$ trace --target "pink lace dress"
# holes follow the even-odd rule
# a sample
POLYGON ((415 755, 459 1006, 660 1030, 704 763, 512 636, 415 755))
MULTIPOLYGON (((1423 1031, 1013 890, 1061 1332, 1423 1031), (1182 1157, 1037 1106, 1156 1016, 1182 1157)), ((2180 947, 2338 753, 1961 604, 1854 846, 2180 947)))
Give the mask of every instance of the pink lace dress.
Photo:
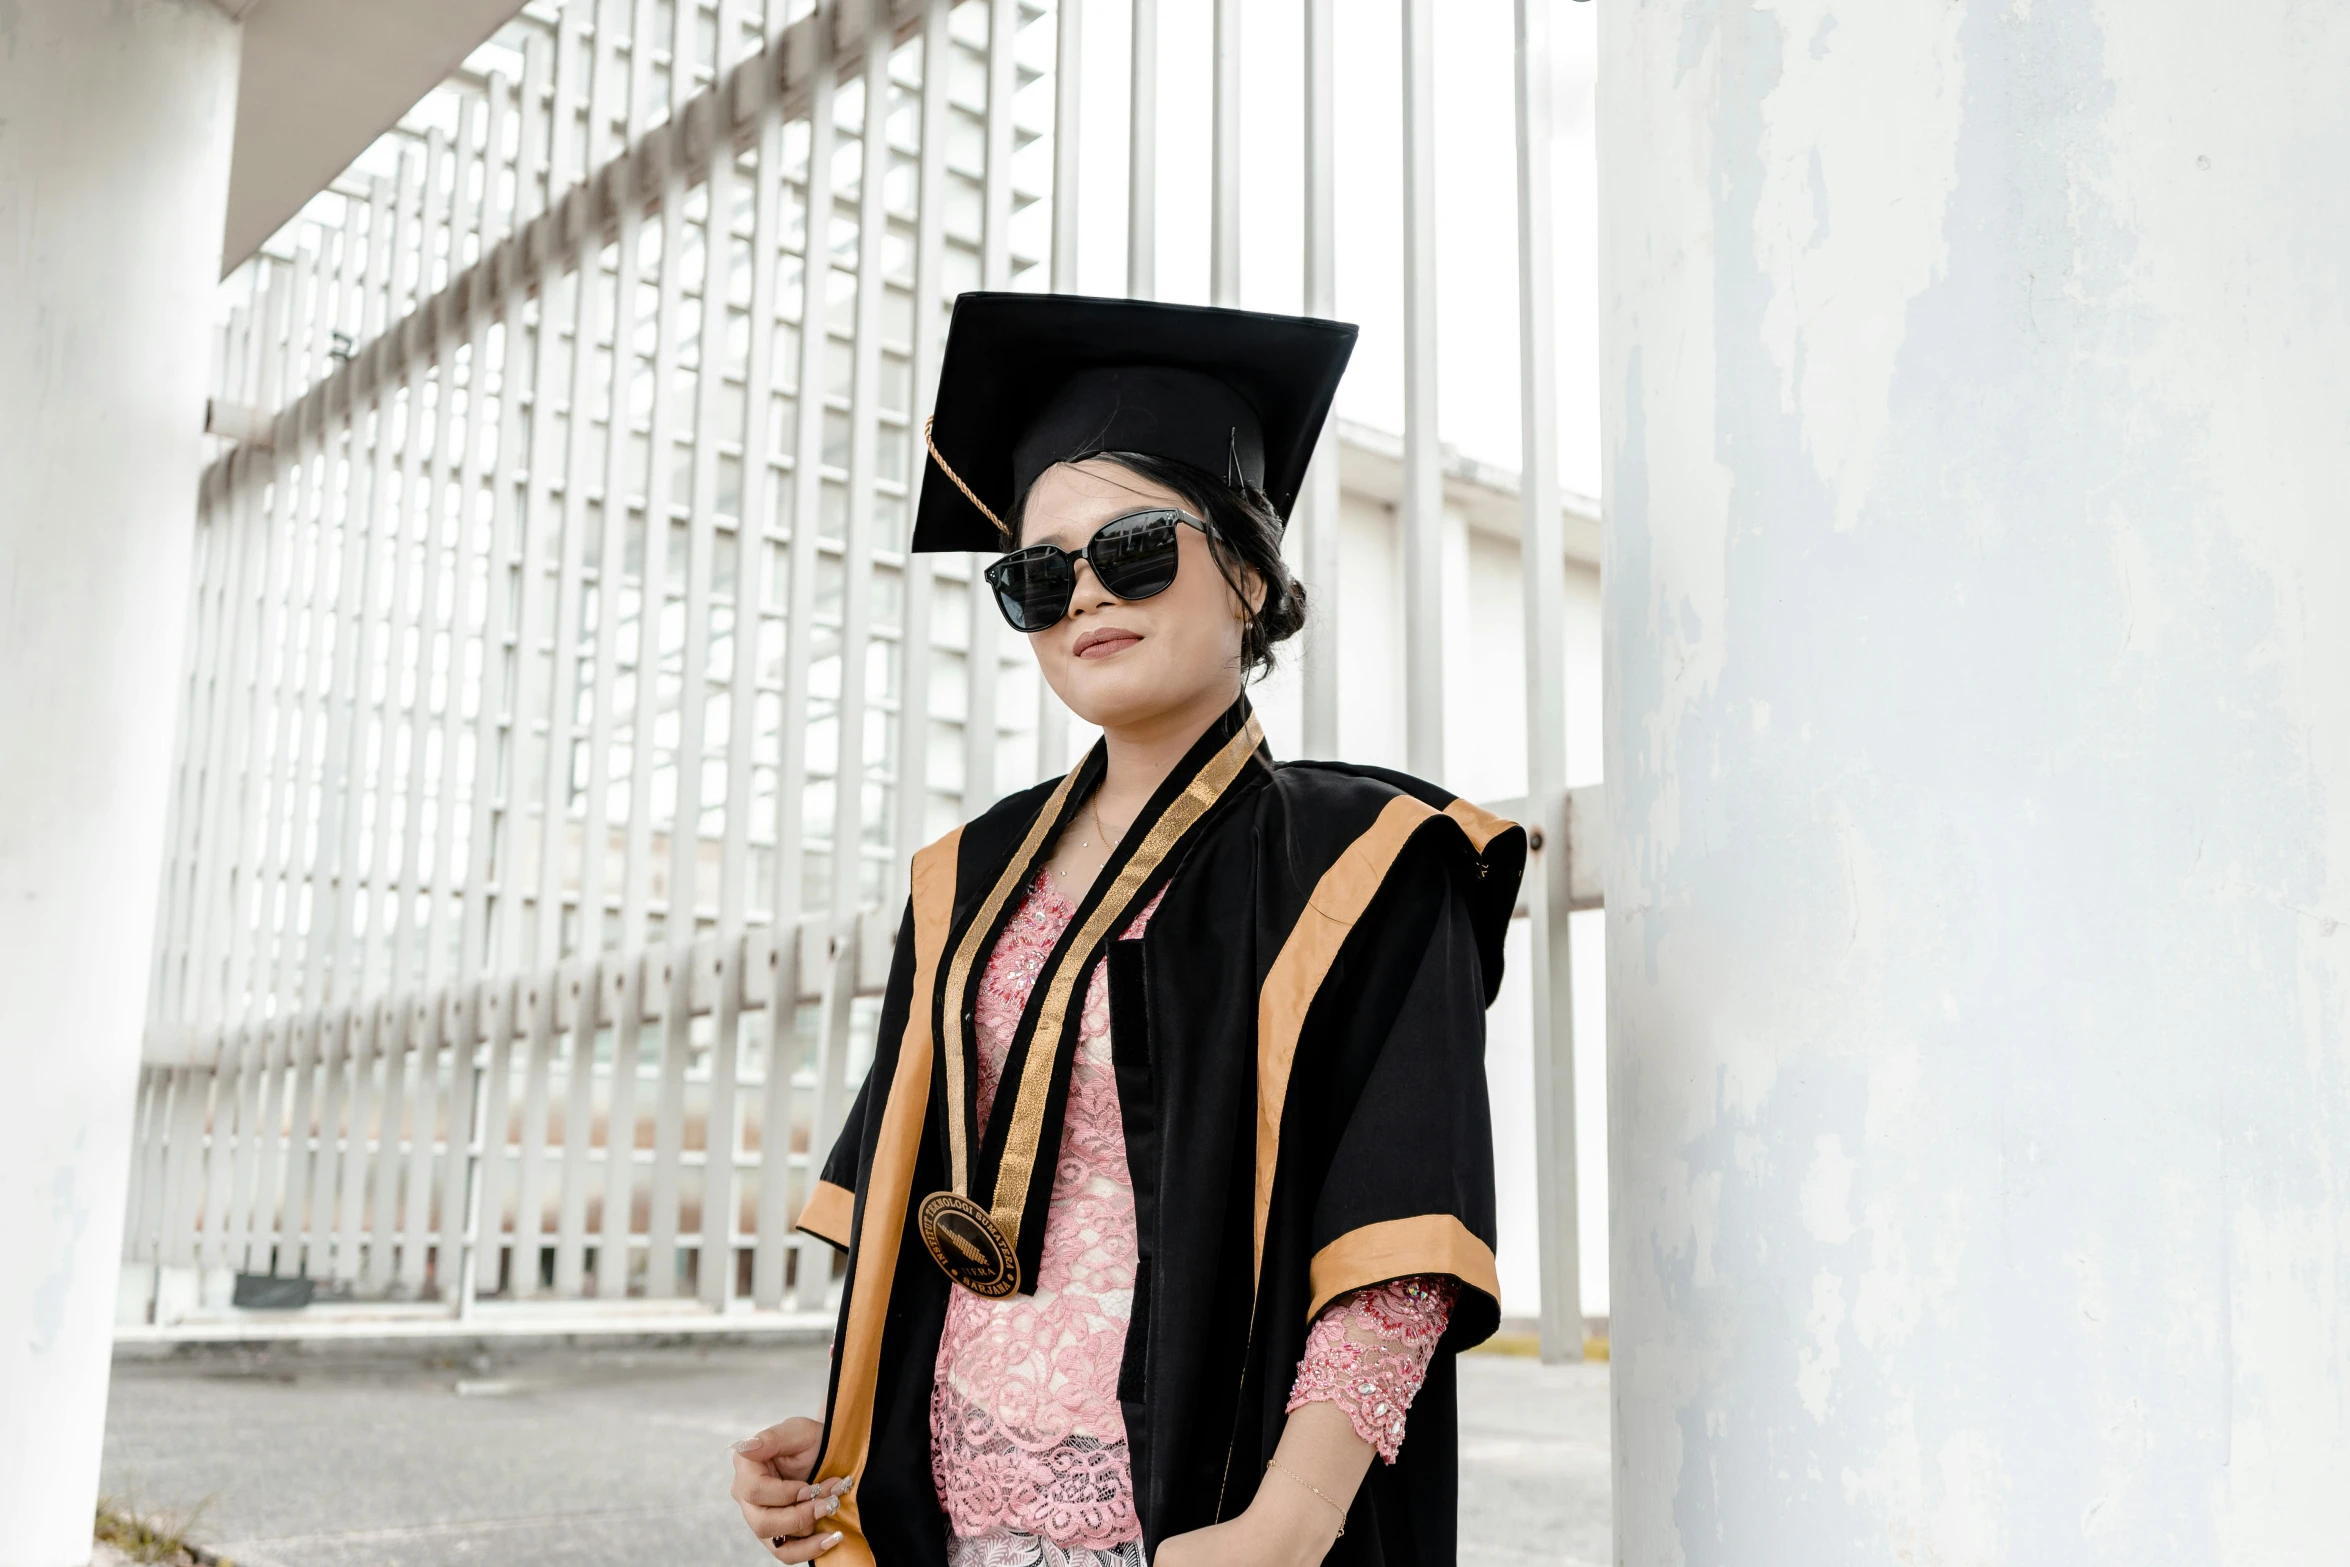
MULTIPOLYGON (((1088 983, 1035 1293, 993 1301, 952 1289, 935 1369, 931 1409, 933 1475, 953 1539, 953 1567, 1142 1567, 1129 1452, 1116 1386, 1133 1299, 1138 1245, 1110 1042, 1106 966, 1097 964, 1088 983)), ((1337 1404, 1385 1461, 1394 1462, 1409 1411, 1455 1298, 1452 1279, 1405 1279, 1338 1298, 1314 1324, 1287 1408, 1322 1399, 1337 1404)), ((1039 971, 1075 910, 1041 870, 990 955, 976 1007, 978 1109, 984 1126, 1017 1023, 1039 971)), ((1126 939, 1140 935, 1157 905, 1156 897, 1124 929, 1126 939)))

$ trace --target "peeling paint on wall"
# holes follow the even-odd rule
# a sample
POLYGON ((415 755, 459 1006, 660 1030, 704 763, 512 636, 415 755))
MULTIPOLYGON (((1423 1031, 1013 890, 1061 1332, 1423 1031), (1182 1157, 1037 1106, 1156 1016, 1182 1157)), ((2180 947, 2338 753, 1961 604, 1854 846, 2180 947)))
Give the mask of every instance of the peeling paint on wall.
POLYGON ((1603 649, 1613 853, 1607 871, 1618 1560, 1627 1565, 2332 1561, 2350 1527, 2350 1331, 2341 1308, 2350 1228, 2350 652, 2350 311, 2338 258, 2350 248, 2350 185, 2309 175, 2350 161, 2350 13, 2270 2, 2216 17, 2173 0, 1868 5, 1825 0, 1626 0, 1601 14, 1602 367, 1608 473, 1603 649))

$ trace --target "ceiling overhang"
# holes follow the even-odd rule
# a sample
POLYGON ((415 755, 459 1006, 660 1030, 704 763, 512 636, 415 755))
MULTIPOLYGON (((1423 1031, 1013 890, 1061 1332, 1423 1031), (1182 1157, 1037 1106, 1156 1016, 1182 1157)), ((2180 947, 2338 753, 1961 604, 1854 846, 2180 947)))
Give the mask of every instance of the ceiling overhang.
POLYGON ((251 256, 288 219, 521 8, 519 0, 254 0, 241 8, 243 36, 238 108, 223 247, 223 275, 251 256))

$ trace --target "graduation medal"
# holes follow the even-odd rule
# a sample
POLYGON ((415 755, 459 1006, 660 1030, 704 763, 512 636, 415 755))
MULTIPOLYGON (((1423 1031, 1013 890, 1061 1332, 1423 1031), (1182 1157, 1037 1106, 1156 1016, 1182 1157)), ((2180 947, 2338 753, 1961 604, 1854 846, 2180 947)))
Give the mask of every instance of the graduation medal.
POLYGON ((931 1193, 918 1206, 917 1223, 926 1248, 948 1279, 991 1300, 1035 1288, 1028 1271, 1038 1253, 1053 1168, 1039 1154, 1055 1150, 1079 1028, 1076 991, 1105 944, 1159 882, 1174 852, 1224 794, 1262 744, 1262 727, 1243 697, 1195 744, 1116 847, 1041 970, 1011 1043, 984 1138, 979 1134, 972 1030, 981 961, 1010 917, 1014 893, 1026 884, 1099 770, 1099 747, 1061 780, 990 890, 954 940, 936 1026, 951 1189, 931 1193))

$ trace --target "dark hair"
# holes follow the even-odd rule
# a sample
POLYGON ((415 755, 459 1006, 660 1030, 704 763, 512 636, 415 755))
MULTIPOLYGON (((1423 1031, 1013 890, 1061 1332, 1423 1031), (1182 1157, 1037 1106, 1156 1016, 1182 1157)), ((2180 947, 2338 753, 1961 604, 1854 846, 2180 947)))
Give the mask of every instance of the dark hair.
MULTIPOLYGON (((1138 452, 1106 451, 1065 459, 1071 463, 1101 457, 1176 493, 1208 524, 1206 535, 1214 560, 1246 612, 1241 654, 1243 680, 1261 678, 1275 665, 1275 646, 1300 632, 1307 616, 1307 591, 1291 572, 1282 553, 1284 523, 1265 491, 1249 485, 1235 487, 1179 460, 1138 452), (1265 587, 1261 605, 1250 611, 1242 571, 1252 572, 1265 587)), ((1022 496, 1011 518, 1015 547, 1024 527, 1026 494, 1022 496)))

